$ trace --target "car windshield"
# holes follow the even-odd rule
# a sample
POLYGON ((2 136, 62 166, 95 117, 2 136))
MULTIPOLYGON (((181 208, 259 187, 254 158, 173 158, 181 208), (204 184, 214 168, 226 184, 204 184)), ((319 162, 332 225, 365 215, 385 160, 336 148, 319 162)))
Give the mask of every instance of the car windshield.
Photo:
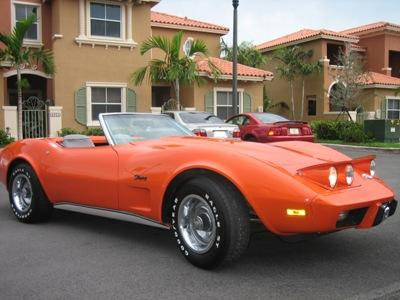
POLYGON ((179 114, 183 122, 188 124, 193 123, 199 124, 199 123, 220 124, 225 122, 216 116, 205 112, 180 112, 179 114))
POLYGON ((105 133, 108 134, 108 138, 112 140, 113 144, 125 144, 132 142, 157 139, 169 136, 193 136, 192 132, 180 125, 168 116, 164 115, 138 114, 122 114, 100 114, 100 119, 105 133))
POLYGON ((279 115, 268 113, 257 113, 253 114, 255 115, 257 119, 264 123, 272 123, 285 121, 289 121, 289 120, 279 115))

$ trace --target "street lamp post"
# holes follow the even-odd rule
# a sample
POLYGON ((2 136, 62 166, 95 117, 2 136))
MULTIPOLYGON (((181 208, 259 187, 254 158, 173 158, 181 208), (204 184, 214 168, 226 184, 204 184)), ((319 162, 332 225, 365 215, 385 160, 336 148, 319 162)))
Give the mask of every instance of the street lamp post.
POLYGON ((234 9, 233 22, 233 60, 232 81, 232 95, 233 115, 238 114, 238 103, 237 82, 237 29, 237 8, 239 5, 239 0, 233 0, 232 3, 234 9))

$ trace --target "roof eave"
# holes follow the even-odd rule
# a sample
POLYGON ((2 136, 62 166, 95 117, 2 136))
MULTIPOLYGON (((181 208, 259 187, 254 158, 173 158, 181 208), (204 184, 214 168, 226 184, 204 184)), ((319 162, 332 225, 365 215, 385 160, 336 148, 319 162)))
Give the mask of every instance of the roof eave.
MULTIPOLYGON (((250 81, 259 82, 270 81, 273 79, 273 75, 269 76, 250 76, 238 75, 238 77, 237 77, 239 81, 250 81)), ((232 80, 234 76, 230 75, 221 75, 216 79, 225 80, 232 80)), ((212 75, 207 72, 199 72, 198 75, 203 77, 207 77, 211 79, 215 79, 212 75)))
POLYGON ((363 86, 363 89, 371 89, 375 88, 384 89, 396 89, 400 88, 400 85, 386 84, 368 84, 363 86))
POLYGON ((319 35, 312 36, 307 38, 301 39, 286 43, 284 43, 270 47, 258 49, 262 53, 272 51, 280 47, 285 46, 290 46, 304 43, 316 40, 323 39, 338 41, 340 41, 352 43, 356 43, 360 40, 356 37, 347 37, 349 38, 341 37, 336 37, 324 34, 317 34, 319 35))
POLYGON ((220 29, 215 29, 199 27, 183 25, 169 24, 165 23, 161 23, 152 21, 151 23, 151 27, 155 27, 172 29, 176 29, 188 31, 192 31, 210 33, 221 35, 225 35, 229 33, 229 29, 224 30, 220 29))

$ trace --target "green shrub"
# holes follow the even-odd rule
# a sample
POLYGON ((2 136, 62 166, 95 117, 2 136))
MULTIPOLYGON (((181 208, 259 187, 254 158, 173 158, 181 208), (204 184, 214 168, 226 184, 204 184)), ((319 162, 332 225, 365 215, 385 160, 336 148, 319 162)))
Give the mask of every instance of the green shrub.
POLYGON ((341 140, 345 142, 362 143, 369 141, 372 138, 368 134, 364 132, 364 129, 362 125, 349 121, 336 121, 324 120, 322 121, 313 121, 311 124, 312 129, 317 138, 321 140, 341 140))
POLYGON ((71 128, 62 128, 60 132, 59 131, 59 136, 63 137, 64 136, 72 134, 78 134, 80 133, 76 130, 71 128))
POLYGON ((103 136, 104 134, 102 129, 100 128, 90 128, 82 132, 82 134, 90 136, 103 136))
POLYGON ((0 128, 0 146, 2 147, 11 143, 14 142, 14 138, 9 135, 5 130, 0 128))
POLYGON ((77 130, 70 128, 62 128, 60 132, 59 131, 59 136, 63 137, 67 135, 74 134, 81 134, 91 136, 103 136, 104 134, 101 128, 90 128, 85 130, 81 132, 77 130))

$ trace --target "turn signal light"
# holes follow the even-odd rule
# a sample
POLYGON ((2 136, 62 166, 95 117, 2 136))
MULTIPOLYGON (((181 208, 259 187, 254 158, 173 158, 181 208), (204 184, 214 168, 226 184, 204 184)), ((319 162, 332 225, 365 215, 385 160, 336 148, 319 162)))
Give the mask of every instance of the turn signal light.
POLYGON ((281 128, 272 128, 267 132, 268 136, 277 136, 281 135, 281 128))
POLYGON ((306 211, 303 209, 288 209, 286 210, 287 214, 287 215, 292 216, 306 216, 306 211))

